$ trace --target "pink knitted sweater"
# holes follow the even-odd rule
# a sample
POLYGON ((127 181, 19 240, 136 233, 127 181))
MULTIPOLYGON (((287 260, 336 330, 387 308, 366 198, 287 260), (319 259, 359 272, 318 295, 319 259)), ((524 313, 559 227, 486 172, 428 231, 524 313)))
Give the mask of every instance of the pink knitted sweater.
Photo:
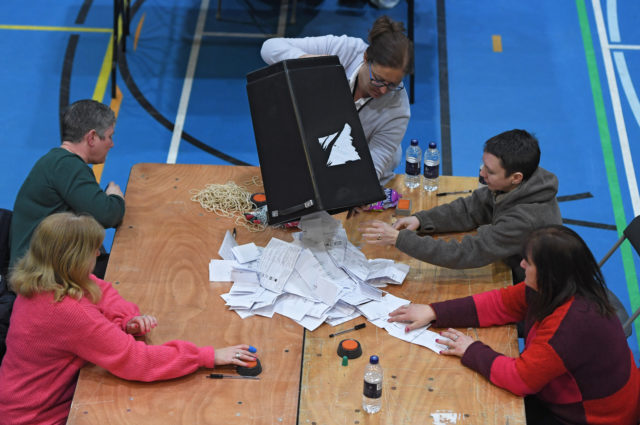
POLYGON ((92 275, 93 279, 103 291, 102 299, 95 305, 85 298, 78 301, 67 296, 60 302, 54 302, 52 293, 42 293, 29 299, 18 295, 14 305, 7 340, 7 351, 0 367, 0 423, 5 424, 55 424, 64 423, 68 415, 80 368, 90 362, 102 367, 120 378, 147 382, 175 378, 191 373, 200 367, 212 368, 214 364, 214 347, 198 347, 187 341, 171 341, 159 346, 148 345, 124 332, 125 326, 130 319, 140 314, 138 307, 122 298, 110 284, 92 275))

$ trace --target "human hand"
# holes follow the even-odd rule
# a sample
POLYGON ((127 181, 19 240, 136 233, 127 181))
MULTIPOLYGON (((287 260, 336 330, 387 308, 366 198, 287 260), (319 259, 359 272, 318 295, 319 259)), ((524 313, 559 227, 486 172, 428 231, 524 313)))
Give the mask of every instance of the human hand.
POLYGON ((121 197, 124 198, 124 195, 119 186, 115 182, 111 181, 105 190, 106 195, 116 195, 121 197))
POLYGON ((126 333, 135 335, 140 334, 145 334, 157 326, 157 320, 154 316, 146 315, 142 315, 131 318, 126 325, 126 333))
POLYGON ((441 354, 462 357, 470 345, 476 341, 460 331, 450 328, 445 331, 441 332, 441 335, 449 339, 436 339, 436 342, 447 346, 447 348, 439 353, 441 354))
POLYGON ((399 219, 394 223, 393 228, 397 230, 407 229, 410 230, 416 230, 420 227, 420 223, 417 217, 413 216, 405 217, 399 219))
POLYGON ((389 313, 389 322, 398 322, 409 323, 405 328, 405 332, 407 332, 425 326, 436 319, 436 315, 435 312, 431 306, 426 304, 407 304, 409 305, 404 305, 389 313))
POLYGON ((241 366, 248 366, 247 362, 254 361, 257 357, 255 354, 248 351, 250 346, 245 344, 241 344, 239 345, 231 346, 215 350, 215 365, 224 365, 231 364, 241 366))
POLYGON ((363 240, 367 243, 375 245, 395 245, 399 232, 389 225, 379 220, 370 220, 362 223, 358 230, 362 233, 363 240))

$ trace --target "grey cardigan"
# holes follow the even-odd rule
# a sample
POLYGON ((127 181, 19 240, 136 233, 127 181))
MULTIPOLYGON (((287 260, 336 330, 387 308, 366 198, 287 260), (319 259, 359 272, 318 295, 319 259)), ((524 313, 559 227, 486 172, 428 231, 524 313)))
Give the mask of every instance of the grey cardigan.
MULTIPOLYGON (((393 170, 399 165, 402 158, 402 150, 401 143, 407 128, 410 116, 410 108, 408 98, 405 90, 389 92, 379 98, 370 100, 359 111, 359 116, 369 147, 376 172, 382 186, 394 176, 393 170)), ((262 58, 268 65, 287 59, 298 58, 304 54, 325 55, 336 55, 344 68, 348 79, 363 65, 364 53, 367 47, 366 43, 360 39, 346 36, 325 35, 327 36, 296 38, 273 38, 264 42, 261 51, 262 58)))
POLYGON ((405 229, 400 231, 395 246, 403 252, 420 260, 437 265, 456 269, 478 267, 519 254, 523 244, 531 231, 542 226, 563 223, 556 198, 558 183, 557 176, 539 167, 529 179, 524 181, 515 189, 509 192, 500 194, 493 193, 486 187, 475 190, 472 195, 432 209, 419 212, 415 214, 420 222, 419 233, 465 232, 477 229, 477 234, 464 236, 461 241, 437 239, 430 236, 420 236, 416 232, 405 229))

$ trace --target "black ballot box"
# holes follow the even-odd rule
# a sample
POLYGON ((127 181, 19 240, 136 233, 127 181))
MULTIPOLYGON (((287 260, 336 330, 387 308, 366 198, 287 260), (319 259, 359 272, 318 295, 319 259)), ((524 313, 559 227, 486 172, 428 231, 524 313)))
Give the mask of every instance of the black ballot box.
POLYGON ((247 91, 258 153, 267 202, 269 224, 282 223, 316 211, 340 212, 354 206, 360 206, 385 199, 380 186, 344 70, 335 55, 286 60, 247 74, 247 91))

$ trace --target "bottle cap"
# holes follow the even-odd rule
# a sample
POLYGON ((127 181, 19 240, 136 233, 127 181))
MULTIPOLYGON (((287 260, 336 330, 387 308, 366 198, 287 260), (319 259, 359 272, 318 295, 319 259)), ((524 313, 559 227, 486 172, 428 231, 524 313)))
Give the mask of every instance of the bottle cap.
POLYGON ((245 367, 241 366, 237 366, 236 370, 239 375, 248 376, 255 376, 259 375, 262 371, 260 360, 256 358, 254 361, 245 362, 249 365, 245 367))
POLYGON ((410 142, 411 145, 413 146, 417 146, 419 143, 417 139, 412 139, 410 142))
POLYGON ((337 351, 338 356, 342 357, 346 356, 349 359, 356 359, 362 355, 362 349, 360 344, 357 340, 351 339, 347 339, 340 341, 337 351))
POLYGON ((437 147, 436 143, 434 142, 429 142, 429 145, 428 145, 430 149, 433 149, 437 147))
POLYGON ((248 351, 252 353, 256 353, 257 351, 257 349, 255 347, 251 346, 250 345, 248 351))
POLYGON ((370 358, 370 364, 378 364, 379 360, 378 356, 374 355, 373 354, 370 358))

